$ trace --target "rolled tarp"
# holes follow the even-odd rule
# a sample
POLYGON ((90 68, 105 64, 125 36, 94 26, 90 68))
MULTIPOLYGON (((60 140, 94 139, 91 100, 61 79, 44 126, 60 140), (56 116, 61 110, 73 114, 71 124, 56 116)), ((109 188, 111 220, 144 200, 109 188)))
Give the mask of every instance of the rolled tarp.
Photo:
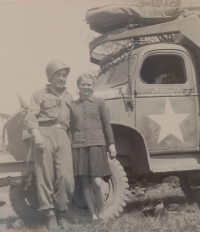
POLYGON ((152 25, 166 22, 174 20, 181 17, 185 17, 191 14, 195 13, 199 14, 200 10, 200 5, 185 6, 171 7, 153 7, 139 6, 128 4, 111 4, 100 7, 89 9, 86 13, 86 22, 90 25, 90 29, 98 33, 103 34, 108 32, 126 27, 131 24, 137 24, 140 26, 148 26, 152 25))

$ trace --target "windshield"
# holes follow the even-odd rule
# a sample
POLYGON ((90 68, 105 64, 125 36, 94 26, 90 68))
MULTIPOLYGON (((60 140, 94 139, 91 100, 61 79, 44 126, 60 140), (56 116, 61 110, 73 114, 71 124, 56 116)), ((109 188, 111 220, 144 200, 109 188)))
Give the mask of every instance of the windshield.
MULTIPOLYGON (((103 71, 97 79, 95 83, 95 90, 100 89, 105 89, 110 88, 124 84, 128 81, 128 61, 127 59, 117 64, 114 64, 110 67, 103 71)), ((133 62, 134 58, 132 56, 129 61, 132 67, 134 60, 133 62)))

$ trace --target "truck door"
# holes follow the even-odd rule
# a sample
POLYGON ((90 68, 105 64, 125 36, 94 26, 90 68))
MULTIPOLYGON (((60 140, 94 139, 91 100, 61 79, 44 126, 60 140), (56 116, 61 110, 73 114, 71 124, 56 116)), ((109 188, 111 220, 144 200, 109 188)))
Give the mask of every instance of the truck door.
POLYGON ((136 125, 141 131, 146 139, 150 154, 182 152, 199 150, 199 144, 197 118, 197 96, 195 96, 192 76, 193 74, 189 57, 186 51, 176 50, 162 50, 158 51, 153 51, 146 53, 142 59, 141 65, 138 72, 136 82, 136 125))

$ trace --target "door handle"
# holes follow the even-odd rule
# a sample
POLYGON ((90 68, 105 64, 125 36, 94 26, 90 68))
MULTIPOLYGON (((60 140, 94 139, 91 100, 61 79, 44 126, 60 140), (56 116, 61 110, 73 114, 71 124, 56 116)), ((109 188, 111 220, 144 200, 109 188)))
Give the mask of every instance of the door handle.
POLYGON ((183 89, 183 94, 186 95, 190 95, 192 91, 192 89, 188 88, 187 89, 183 89))

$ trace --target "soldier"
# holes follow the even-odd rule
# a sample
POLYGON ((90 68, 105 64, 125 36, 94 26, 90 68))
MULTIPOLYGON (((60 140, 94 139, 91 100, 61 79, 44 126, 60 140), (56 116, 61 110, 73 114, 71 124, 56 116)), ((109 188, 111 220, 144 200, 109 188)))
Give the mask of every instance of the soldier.
POLYGON ((70 105, 72 100, 71 96, 67 93, 65 86, 70 69, 66 64, 58 60, 54 60, 49 63, 46 68, 46 73, 49 83, 45 87, 45 88, 34 93, 31 99, 30 106, 25 121, 27 128, 33 136, 34 140, 34 148, 35 170, 37 182, 38 200, 39 198, 40 208, 44 213, 46 217, 46 222, 47 228, 51 231, 58 231, 58 226, 65 230, 67 226, 66 216, 67 204, 71 201, 74 189, 74 182, 71 149, 70 141, 68 135, 68 131, 70 115, 70 105))

